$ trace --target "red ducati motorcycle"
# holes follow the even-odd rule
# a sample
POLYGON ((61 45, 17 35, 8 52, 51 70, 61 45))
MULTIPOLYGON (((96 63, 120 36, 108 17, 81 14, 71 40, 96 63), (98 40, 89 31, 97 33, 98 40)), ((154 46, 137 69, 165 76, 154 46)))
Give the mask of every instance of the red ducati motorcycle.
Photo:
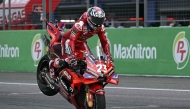
POLYGON ((92 53, 87 44, 83 43, 85 47, 85 50, 80 58, 77 59, 77 66, 72 67, 68 64, 66 64, 62 67, 57 70, 58 74, 59 73, 57 82, 52 82, 52 81, 49 74, 49 61, 54 58, 62 56, 61 55, 61 44, 59 39, 60 35, 59 31, 56 28, 52 23, 47 23, 47 32, 50 36, 49 39, 46 35, 42 35, 42 38, 46 46, 47 54, 42 57, 38 65, 37 72, 37 81, 39 88, 43 94, 47 95, 48 96, 53 96, 59 93, 70 103, 74 105, 77 109, 106 109, 106 105, 105 92, 104 88, 108 83, 117 85, 119 81, 119 78, 114 69, 114 67, 110 60, 105 57, 103 52, 101 46, 98 46, 97 49, 98 53, 96 55, 92 53), (50 39, 54 44, 54 50, 50 50, 50 39))

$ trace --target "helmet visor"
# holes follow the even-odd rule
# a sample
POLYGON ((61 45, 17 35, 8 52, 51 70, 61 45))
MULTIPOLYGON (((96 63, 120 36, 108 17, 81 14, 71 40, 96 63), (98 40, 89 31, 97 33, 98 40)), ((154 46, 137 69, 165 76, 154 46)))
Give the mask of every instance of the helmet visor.
POLYGON ((99 27, 103 24, 104 20, 104 17, 100 18, 96 17, 92 17, 91 15, 90 20, 94 26, 99 27))

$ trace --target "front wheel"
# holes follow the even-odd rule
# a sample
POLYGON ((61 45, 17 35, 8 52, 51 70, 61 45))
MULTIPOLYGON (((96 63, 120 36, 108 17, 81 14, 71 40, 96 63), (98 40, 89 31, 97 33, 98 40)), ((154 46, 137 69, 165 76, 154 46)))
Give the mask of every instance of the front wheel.
POLYGON ((94 97, 95 97, 94 100, 93 107, 87 107, 84 109, 106 109, 106 102, 105 95, 95 94, 94 97))
POLYGON ((96 107, 93 109, 106 109, 106 104, 105 95, 103 95, 95 94, 95 103, 94 107, 96 107))

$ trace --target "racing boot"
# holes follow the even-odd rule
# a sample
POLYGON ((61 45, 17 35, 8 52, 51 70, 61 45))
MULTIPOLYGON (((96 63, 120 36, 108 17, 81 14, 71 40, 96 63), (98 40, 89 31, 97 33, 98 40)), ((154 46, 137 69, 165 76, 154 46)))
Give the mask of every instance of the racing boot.
POLYGON ((52 82, 57 82, 58 80, 57 81, 58 73, 60 73, 56 71, 61 67, 65 65, 65 61, 63 59, 57 58, 55 59, 50 61, 49 63, 50 73, 50 78, 54 81, 52 82))
POLYGON ((54 62, 52 61, 54 60, 50 61, 49 65, 50 63, 49 67, 50 71, 50 80, 52 83, 56 83, 57 82, 57 78, 56 71, 57 70, 53 65, 54 62))

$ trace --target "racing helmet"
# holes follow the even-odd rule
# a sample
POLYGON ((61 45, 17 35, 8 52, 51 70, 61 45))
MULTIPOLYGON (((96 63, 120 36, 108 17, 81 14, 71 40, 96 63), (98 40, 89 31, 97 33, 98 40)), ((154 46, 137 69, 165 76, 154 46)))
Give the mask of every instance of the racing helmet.
POLYGON ((103 9, 100 8, 95 6, 96 7, 92 7, 87 10, 87 21, 89 25, 92 29, 96 29, 98 27, 102 26, 103 22, 104 24, 105 15, 105 11, 104 13, 103 9))

